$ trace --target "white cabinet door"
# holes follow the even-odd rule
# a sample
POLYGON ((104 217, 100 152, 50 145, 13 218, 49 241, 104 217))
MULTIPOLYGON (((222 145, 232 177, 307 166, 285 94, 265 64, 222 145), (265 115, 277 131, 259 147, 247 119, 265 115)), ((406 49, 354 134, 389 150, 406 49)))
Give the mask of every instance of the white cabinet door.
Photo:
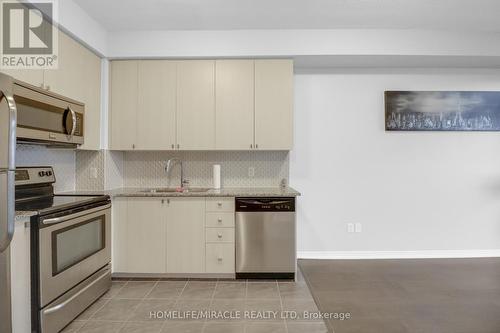
POLYGON ((252 148, 254 143, 254 60, 216 60, 216 148, 223 150, 247 150, 252 148))
POLYGON ((82 102, 85 104, 84 123, 84 144, 79 148, 86 150, 99 150, 101 141, 100 139, 101 135, 101 58, 100 58, 92 52, 81 46, 81 50, 83 57, 83 62, 82 67, 84 71, 84 80, 85 84, 82 88, 83 96, 82 102))
POLYGON ((137 119, 137 143, 136 148, 143 150, 170 150, 175 148, 176 138, 176 62, 172 61, 154 60, 139 61, 138 74, 138 98, 137 119))
POLYGON ((127 235, 126 240, 127 246, 126 267, 126 272, 133 273, 165 273, 166 265, 166 226, 165 199, 155 198, 129 198, 127 202, 127 235))
POLYGON ((167 273, 205 273, 205 228, 204 224, 205 212, 205 198, 170 198, 167 207, 167 273))
POLYGON ((291 150, 293 143, 293 61, 276 59, 272 60, 260 60, 255 60, 255 143, 257 149, 270 150, 291 150))
POLYGON ((178 148, 182 150, 208 150, 215 149, 215 61, 211 60, 178 61, 177 94, 177 140, 178 148))
POLYGON ((28 69, 24 70, 14 69, 1 69, 0 72, 8 75, 20 81, 28 83, 37 87, 43 87, 43 82, 44 70, 34 70, 28 69))
POLYGON ((86 81, 86 76, 85 59, 82 46, 64 33, 59 31, 58 64, 58 68, 45 70, 44 77, 45 88, 53 92, 78 101, 84 102, 86 86, 90 83, 86 81))
POLYGON ((135 148, 137 123, 137 119, 136 115, 138 96, 137 92, 138 88, 138 61, 111 61, 110 88, 110 105, 111 109, 110 122, 110 150, 131 150, 135 148))
POLYGON ((112 202, 112 255, 111 264, 113 273, 127 272, 127 198, 121 197, 115 197, 112 202))

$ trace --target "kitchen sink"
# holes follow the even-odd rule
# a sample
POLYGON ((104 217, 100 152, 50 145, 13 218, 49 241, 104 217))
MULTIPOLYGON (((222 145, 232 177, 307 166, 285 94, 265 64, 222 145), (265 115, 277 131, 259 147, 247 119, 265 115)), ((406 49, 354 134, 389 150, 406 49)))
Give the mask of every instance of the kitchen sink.
POLYGON ((179 191, 175 188, 153 188, 141 191, 143 193, 200 193, 207 192, 211 189, 209 188, 188 188, 181 191, 179 191))

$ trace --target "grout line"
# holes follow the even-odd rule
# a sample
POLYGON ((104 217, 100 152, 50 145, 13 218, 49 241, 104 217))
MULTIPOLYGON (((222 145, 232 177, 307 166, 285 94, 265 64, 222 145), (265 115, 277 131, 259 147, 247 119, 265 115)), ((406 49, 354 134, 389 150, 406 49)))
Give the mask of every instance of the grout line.
MULTIPOLYGON (((283 305, 283 301, 280 290, 279 285, 278 279, 277 281, 276 279, 277 290, 278 288, 278 293, 280 301, 281 310, 282 312, 280 313, 283 313, 284 309, 283 305)), ((283 319, 286 333, 288 333, 288 326, 286 320, 283 319)))
MULTIPOLYGON (((149 292, 148 292, 143 296, 139 302, 134 308, 132 312, 128 318, 124 320, 124 321, 119 331, 121 331, 129 321, 130 317, 133 316, 133 315, 135 311, 141 304, 152 291, 157 285, 159 281, 160 280, 156 281, 152 288, 151 288, 149 292)), ((127 284, 127 286, 129 282, 133 282, 132 281, 128 281, 127 284)), ((143 282, 141 281, 135 281, 138 282, 143 282)))
MULTIPOLYGON (((187 278, 182 289, 178 296, 177 296, 173 305, 173 311, 175 311, 177 305, 181 298, 181 296, 185 289, 189 281, 187 278)), ((162 326, 161 324, 160 333, 163 329, 167 324, 168 320, 164 320, 162 326)), ((160 282, 159 280, 158 282, 160 282)))

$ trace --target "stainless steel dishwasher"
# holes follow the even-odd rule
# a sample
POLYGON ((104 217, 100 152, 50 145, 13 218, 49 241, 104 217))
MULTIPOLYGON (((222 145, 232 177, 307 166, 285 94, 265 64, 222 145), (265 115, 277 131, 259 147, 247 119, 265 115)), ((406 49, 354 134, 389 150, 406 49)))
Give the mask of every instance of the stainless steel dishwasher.
POLYGON ((295 208, 295 197, 270 197, 263 198, 247 197, 245 198, 236 198, 236 278, 279 278, 294 279, 296 270, 296 243, 295 208))

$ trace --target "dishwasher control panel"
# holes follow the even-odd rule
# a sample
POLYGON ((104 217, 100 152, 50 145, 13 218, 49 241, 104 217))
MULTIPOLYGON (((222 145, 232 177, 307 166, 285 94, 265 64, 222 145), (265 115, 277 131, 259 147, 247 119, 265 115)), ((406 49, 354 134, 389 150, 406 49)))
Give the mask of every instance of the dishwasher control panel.
POLYGON ((295 212, 295 197, 240 197, 235 200, 236 205, 235 210, 238 212, 280 212, 278 211, 287 212, 295 212))

